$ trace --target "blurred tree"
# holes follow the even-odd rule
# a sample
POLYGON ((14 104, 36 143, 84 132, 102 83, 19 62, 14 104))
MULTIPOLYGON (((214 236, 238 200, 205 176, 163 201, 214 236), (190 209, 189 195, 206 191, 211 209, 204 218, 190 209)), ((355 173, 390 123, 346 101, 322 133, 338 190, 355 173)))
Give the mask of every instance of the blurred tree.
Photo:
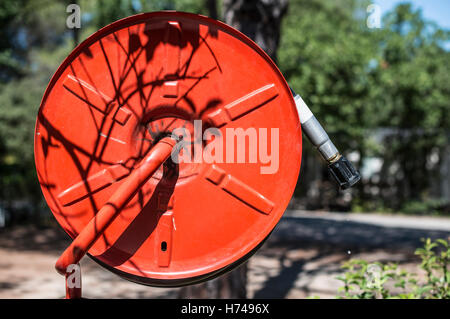
POLYGON ((205 0, 205 5, 208 10, 208 16, 214 19, 218 19, 218 14, 217 1, 215 0, 205 0))
MULTIPOLYGON (((449 41, 449 32, 423 19, 419 10, 414 11, 409 4, 400 5, 385 17, 382 29, 369 29, 366 25, 366 13, 367 1, 343 0, 333 2, 322 0, 291 0, 288 17, 284 20, 281 44, 279 52, 279 65, 291 86, 302 95, 342 151, 358 150, 360 168, 367 156, 380 156, 384 161, 381 173, 359 184, 359 202, 363 203, 363 209, 399 209, 411 199, 422 200, 429 195, 430 180, 437 177, 440 160, 444 160, 444 145, 448 144, 449 110, 449 52, 442 47, 449 41), (380 133, 388 137, 379 140, 380 133)), ((329 179, 324 169, 320 178, 322 187, 314 192, 320 194, 312 199, 319 205, 323 205, 324 193, 335 188, 331 184, 322 182, 329 179)), ((309 143, 304 143, 303 173, 311 174, 311 160, 311 153, 309 143)), ((307 190, 314 190, 311 180, 303 175, 301 187, 296 190, 302 197, 307 190)), ((333 198, 344 197, 334 192, 333 198)))
POLYGON ((229 25, 239 30, 256 42, 275 62, 277 59, 277 51, 279 43, 281 22, 287 11, 288 4, 288 0, 223 0, 224 21, 229 25))
POLYGON ((378 92, 375 97, 384 103, 378 125, 395 129, 389 131, 382 150, 384 158, 383 173, 390 176, 384 188, 391 194, 390 199, 398 210, 410 200, 423 200, 429 196, 431 180, 439 178, 439 166, 441 161, 445 160, 444 151, 449 142, 450 114, 450 52, 442 46, 450 41, 450 33, 427 21, 423 17, 420 10, 414 10, 410 4, 402 4, 384 18, 384 28, 379 35, 380 39, 381 57, 377 73, 378 92))
POLYGON ((122 0, 97 0, 96 3, 96 24, 98 28, 103 27, 115 21, 130 15, 136 14, 142 7, 142 1, 122 0))
MULTIPOLYGON (((378 54, 378 45, 373 31, 366 27, 365 12, 367 1, 351 0, 330 1, 320 0, 291 0, 289 12, 282 26, 283 30, 279 54, 279 67, 294 90, 300 94, 330 135, 340 151, 346 153, 351 150, 358 150, 361 160, 355 164, 360 167, 362 159, 367 155, 370 129, 375 127, 377 118, 376 104, 371 100, 372 88, 376 86, 373 80, 371 64, 378 54)), ((333 208, 326 198, 339 199, 335 185, 331 182, 326 168, 308 142, 304 144, 302 170, 300 183, 296 193, 302 197, 307 193, 312 207, 333 208)), ((359 183, 360 190, 364 187, 359 183)))
POLYGON ((164 10, 175 10, 187 12, 191 12, 201 14, 207 14, 207 9, 211 9, 214 4, 210 1, 205 2, 201 0, 154 0, 150 1, 146 0, 97 0, 95 3, 94 13, 96 17, 95 22, 98 28, 102 27, 115 21, 137 13, 164 10))
POLYGON ((66 29, 65 24, 65 7, 63 3, 41 0, 29 1, 4 1, 0 6, 0 31, 2 35, 0 39, 0 65, 0 102, 0 200, 7 206, 18 200, 32 202, 31 207, 36 208, 42 199, 34 167, 33 146, 33 134, 37 111, 46 85, 58 64, 69 51, 65 38, 66 29))
POLYGON ((24 1, 2 1, 0 4, 0 82, 5 82, 13 78, 23 74, 22 65, 25 58, 26 52, 20 42, 18 41, 19 31, 16 27, 16 18, 24 1))

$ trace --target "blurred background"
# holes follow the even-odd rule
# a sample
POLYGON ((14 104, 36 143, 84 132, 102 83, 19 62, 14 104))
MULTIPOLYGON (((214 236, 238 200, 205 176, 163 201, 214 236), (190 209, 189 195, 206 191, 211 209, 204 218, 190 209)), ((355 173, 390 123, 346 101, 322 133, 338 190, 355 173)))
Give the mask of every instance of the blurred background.
POLYGON ((34 125, 41 98, 52 74, 76 45, 100 28, 118 19, 142 12, 162 10, 176 10, 198 13, 218 19, 242 31, 258 43, 274 60, 293 89, 301 95, 342 152, 360 169, 362 180, 354 189, 338 192, 317 152, 304 142, 302 165, 297 188, 288 210, 274 234, 255 257, 237 271, 205 285, 182 289, 156 289, 138 286, 119 279, 86 260, 89 276, 83 284, 94 286, 95 280, 102 280, 101 287, 86 292, 88 297, 178 297, 182 296, 303 298, 313 294, 326 297, 334 296, 339 285, 334 278, 340 271, 340 263, 355 255, 373 260, 393 260, 413 268, 417 263, 412 253, 422 237, 448 238, 450 228, 450 32, 450 2, 434 0, 412 1, 382 0, 375 1, 353 0, 101 0, 94 1, 2 0, 0 7, 0 297, 58 297, 64 294, 63 280, 53 273, 53 263, 68 241, 58 228, 42 197, 35 170, 33 152, 34 125), (66 21, 72 12, 66 10, 70 4, 78 4, 81 15, 81 28, 68 28, 66 21))

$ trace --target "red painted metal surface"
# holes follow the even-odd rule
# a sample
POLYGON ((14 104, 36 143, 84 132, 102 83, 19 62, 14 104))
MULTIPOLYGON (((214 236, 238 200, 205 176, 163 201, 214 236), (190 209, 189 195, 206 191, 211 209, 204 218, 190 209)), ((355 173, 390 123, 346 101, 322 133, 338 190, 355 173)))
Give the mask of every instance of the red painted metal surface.
MULTIPOLYGON (((202 16, 173 12, 160 12, 137 15, 118 21, 98 31, 77 47, 62 64, 53 77, 44 95, 37 119, 35 135, 35 157, 38 176, 45 199, 58 222, 73 239, 80 235, 97 213, 126 182, 145 156, 165 134, 178 127, 185 127, 194 133, 194 120, 202 120, 203 128, 216 127, 225 135, 227 128, 268 128, 270 146, 271 128, 279 128, 279 166, 273 174, 261 174, 261 168, 269 164, 259 161, 253 163, 228 163, 183 163, 174 167, 161 166, 104 230, 87 253, 103 266, 129 279, 146 284, 167 286, 185 284, 206 278, 236 264, 255 250, 274 228, 287 206, 297 182, 301 157, 301 130, 295 105, 288 86, 276 66, 259 47, 239 32, 224 24, 202 16)), ((204 143, 195 140, 197 147, 204 148, 204 143)))
POLYGON ((176 141, 170 137, 165 137, 153 146, 149 152, 139 164, 124 181, 111 197, 75 238, 69 247, 65 250, 56 263, 55 268, 60 274, 65 275, 68 266, 72 264, 78 264, 81 259, 104 232, 107 228, 148 180, 165 161, 170 157, 172 150, 176 143, 176 141))

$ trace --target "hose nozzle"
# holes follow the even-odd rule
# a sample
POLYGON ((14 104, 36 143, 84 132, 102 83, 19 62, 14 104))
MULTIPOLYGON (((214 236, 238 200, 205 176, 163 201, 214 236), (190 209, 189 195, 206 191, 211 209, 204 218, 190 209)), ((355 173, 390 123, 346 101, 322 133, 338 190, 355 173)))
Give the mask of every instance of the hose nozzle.
POLYGON ((339 187, 343 190, 351 187, 355 184, 360 180, 360 175, 358 171, 354 167, 343 155, 339 155, 337 159, 329 163, 328 168, 332 176, 333 176, 339 187))

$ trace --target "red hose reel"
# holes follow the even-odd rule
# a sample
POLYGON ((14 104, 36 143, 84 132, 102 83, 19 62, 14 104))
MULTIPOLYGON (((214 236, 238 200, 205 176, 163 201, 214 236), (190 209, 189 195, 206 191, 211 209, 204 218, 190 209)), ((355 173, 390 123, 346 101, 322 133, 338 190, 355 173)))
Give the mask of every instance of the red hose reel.
MULTIPOLYGON (((158 286, 177 286, 195 283, 220 274, 247 259, 273 230, 286 208, 296 185, 300 167, 302 146, 301 127, 292 93, 281 73, 270 59, 256 44, 239 32, 220 22, 198 15, 175 12, 157 12, 137 15, 118 21, 99 30, 76 48, 65 60, 52 78, 41 103, 35 130, 35 158, 39 181, 47 203, 58 222, 74 241, 58 261, 57 270, 63 273, 86 253, 105 268, 127 279, 144 284, 158 286), (278 168, 269 174, 261 174, 261 168, 270 164, 256 161, 212 163, 204 161, 174 164, 169 156, 177 140, 168 136, 176 128, 183 128, 195 134, 195 121, 201 121, 203 130, 216 127, 225 137, 227 128, 266 129, 269 135, 273 127, 279 131, 278 168)), ((208 141, 192 138, 193 146, 204 150, 208 141)), ((240 151, 235 143, 234 156, 240 151)))

